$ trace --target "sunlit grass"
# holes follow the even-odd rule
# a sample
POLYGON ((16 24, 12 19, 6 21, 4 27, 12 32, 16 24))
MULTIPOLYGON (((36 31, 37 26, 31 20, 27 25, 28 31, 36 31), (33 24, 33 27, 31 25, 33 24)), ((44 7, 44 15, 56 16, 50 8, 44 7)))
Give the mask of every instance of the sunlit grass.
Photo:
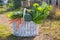
POLYGON ((0 40, 18 40, 18 37, 12 35, 11 27, 10 29, 8 26, 2 25, 0 23, 0 40))
POLYGON ((0 37, 5 37, 11 35, 11 31, 9 30, 12 30, 8 27, 0 24, 0 37))
POLYGON ((6 11, 6 9, 2 8, 0 8, 0 12, 6 11))
POLYGON ((44 32, 42 33, 47 34, 53 37, 53 38, 57 38, 55 39, 60 40, 60 21, 56 20, 53 20, 50 24, 49 21, 45 23, 45 26, 44 27, 40 27, 40 32, 44 32), (47 23, 51 25, 49 26, 47 26, 47 23))

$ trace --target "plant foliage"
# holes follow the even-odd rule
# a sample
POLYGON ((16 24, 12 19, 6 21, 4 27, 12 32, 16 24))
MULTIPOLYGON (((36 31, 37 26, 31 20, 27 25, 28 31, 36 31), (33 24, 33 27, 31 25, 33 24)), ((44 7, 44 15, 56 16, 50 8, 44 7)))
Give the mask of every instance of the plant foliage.
POLYGON ((18 12, 10 12, 8 13, 8 17, 13 20, 17 18, 22 18, 23 16, 21 11, 16 11, 18 12))
POLYGON ((52 10, 52 6, 47 4, 48 3, 42 2, 42 4, 40 6, 38 3, 34 3, 32 9, 32 17, 34 22, 36 23, 40 23, 45 19, 48 17, 50 9, 51 10, 52 10))

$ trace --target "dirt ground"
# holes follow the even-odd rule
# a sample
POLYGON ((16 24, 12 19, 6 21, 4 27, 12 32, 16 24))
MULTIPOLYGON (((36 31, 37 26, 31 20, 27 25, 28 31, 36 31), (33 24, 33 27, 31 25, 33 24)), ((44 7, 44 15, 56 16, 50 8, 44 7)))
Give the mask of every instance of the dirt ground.
POLYGON ((6 14, 0 14, 0 24, 7 25, 8 25, 8 19, 6 14))

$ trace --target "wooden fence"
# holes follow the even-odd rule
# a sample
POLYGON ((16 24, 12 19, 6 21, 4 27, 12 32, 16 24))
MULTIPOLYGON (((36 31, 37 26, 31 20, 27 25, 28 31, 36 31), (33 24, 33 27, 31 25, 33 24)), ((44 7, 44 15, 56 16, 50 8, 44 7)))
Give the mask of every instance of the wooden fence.
POLYGON ((30 5, 31 6, 34 2, 38 2, 39 4, 43 1, 47 3, 52 5, 54 7, 57 5, 60 9, 60 0, 29 0, 31 1, 27 0, 23 3, 26 4, 23 6, 30 5))

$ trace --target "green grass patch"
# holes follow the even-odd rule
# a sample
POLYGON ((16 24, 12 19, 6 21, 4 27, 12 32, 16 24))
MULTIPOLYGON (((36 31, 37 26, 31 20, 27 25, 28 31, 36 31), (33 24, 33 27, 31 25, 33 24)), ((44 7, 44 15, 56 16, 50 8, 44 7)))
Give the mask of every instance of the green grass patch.
POLYGON ((10 29, 11 30, 10 28, 4 25, 1 25, 0 23, 0 37, 5 37, 11 35, 10 29))
POLYGON ((6 9, 2 8, 0 8, 0 12, 6 11, 6 9))
POLYGON ((12 34, 11 28, 7 27, 9 26, 1 25, 0 23, 0 40, 18 40, 18 37, 17 37, 13 35, 12 34))

